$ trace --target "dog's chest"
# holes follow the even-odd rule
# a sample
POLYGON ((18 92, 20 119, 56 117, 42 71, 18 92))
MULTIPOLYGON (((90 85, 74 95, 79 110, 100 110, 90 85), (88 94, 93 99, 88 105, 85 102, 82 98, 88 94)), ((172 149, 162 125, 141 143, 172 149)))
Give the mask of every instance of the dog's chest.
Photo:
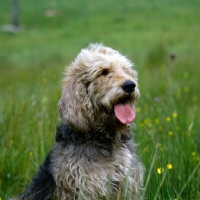
MULTIPOLYGON (((127 177, 127 175, 131 169, 132 160, 133 156, 129 150, 128 150, 125 145, 115 149, 112 157, 107 157, 103 158, 98 156, 98 150, 95 155, 94 151, 90 154, 89 149, 85 148, 79 149, 73 146, 69 146, 64 149, 57 146, 54 147, 53 156, 52 170, 54 178, 58 188, 59 188, 69 194, 64 194, 66 195, 74 194, 79 195, 87 199, 91 199, 89 197, 95 198, 98 193, 102 196, 106 196, 108 193, 117 192, 120 182, 127 177)), ((61 192, 57 195, 62 199, 60 196, 61 192)), ((74 198, 76 197, 69 196, 69 198, 74 198)), ((130 177, 130 181, 132 180, 130 177)))

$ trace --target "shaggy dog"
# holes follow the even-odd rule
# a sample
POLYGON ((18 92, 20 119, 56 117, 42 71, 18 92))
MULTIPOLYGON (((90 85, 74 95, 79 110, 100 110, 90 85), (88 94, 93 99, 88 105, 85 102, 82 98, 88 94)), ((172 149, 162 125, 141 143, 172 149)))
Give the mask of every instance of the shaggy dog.
POLYGON ((143 176, 144 168, 138 158, 135 146, 132 137, 132 127, 131 123, 135 117, 134 107, 139 94, 136 71, 132 70, 132 64, 127 58, 111 48, 96 44, 92 44, 87 49, 83 49, 72 64, 66 68, 62 96, 59 102, 59 110, 62 123, 58 126, 55 139, 56 141, 38 173, 33 179, 26 191, 18 199, 45 200, 45 199, 68 200, 80 199, 84 200, 105 199, 130 199, 134 200, 139 199, 143 176))

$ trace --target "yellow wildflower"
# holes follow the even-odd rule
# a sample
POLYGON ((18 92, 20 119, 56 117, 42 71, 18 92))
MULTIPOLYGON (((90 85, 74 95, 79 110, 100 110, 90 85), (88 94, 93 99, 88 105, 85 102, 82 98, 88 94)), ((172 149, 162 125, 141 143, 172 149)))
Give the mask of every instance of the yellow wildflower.
POLYGON ((157 119, 154 120, 155 124, 159 124, 159 119, 155 118, 157 119))
POLYGON ((161 143, 157 143, 156 146, 160 148, 161 147, 161 143))
POLYGON ((158 147, 160 151, 164 151, 163 150, 161 143, 157 143, 156 145, 157 149, 158 147))
POLYGON ((144 124, 148 126, 148 127, 152 127, 152 125, 149 119, 145 119, 144 122, 144 124))
POLYGON ((170 164, 167 164, 167 168, 170 169, 174 168, 173 167, 172 164, 168 163, 170 164))
POLYGON ((172 136, 174 134, 172 133, 174 132, 170 131, 168 132, 169 136, 172 136))
POLYGON ((145 126, 143 125, 145 124, 141 123, 139 125, 141 128, 145 126))
POLYGON ((144 122, 145 124, 149 124, 150 122, 150 120, 149 119, 145 119, 144 122))
POLYGON ((164 171, 164 168, 161 167, 157 169, 157 173, 160 174, 164 171))
POLYGON ((172 118, 168 117, 166 119, 167 122, 171 121, 171 119, 172 118))
POLYGON ((29 155, 31 158, 33 155, 33 154, 30 150, 29 155))
POLYGON ((194 150, 191 154, 192 156, 196 156, 196 152, 194 150))
POLYGON ((175 111, 172 115, 172 117, 177 118, 178 115, 175 111))
POLYGON ((140 112, 141 111, 140 107, 137 107, 136 110, 136 112, 140 112))

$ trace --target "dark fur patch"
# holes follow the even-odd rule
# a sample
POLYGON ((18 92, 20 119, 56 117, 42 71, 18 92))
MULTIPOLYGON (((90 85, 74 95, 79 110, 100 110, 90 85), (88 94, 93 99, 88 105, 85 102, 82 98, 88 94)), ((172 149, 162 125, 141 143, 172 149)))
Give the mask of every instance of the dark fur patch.
MULTIPOLYGON (((61 124, 57 129, 55 139, 57 144, 63 146, 63 149, 72 144, 77 148, 77 152, 79 152, 78 149, 83 152, 86 146, 91 150, 86 153, 97 155, 95 157, 99 159, 107 157, 112 157, 113 149, 113 145, 122 143, 126 144, 127 148, 132 152, 134 148, 132 139, 122 136, 119 138, 114 131, 110 130, 111 131, 103 131, 103 129, 95 130, 88 133, 77 133, 73 130, 69 126, 65 124, 61 124)), ((49 152, 43 164, 39 169, 38 174, 32 179, 31 183, 27 189, 20 197, 21 200, 42 200, 46 199, 48 200, 53 199, 54 192, 56 187, 55 180, 54 182, 51 170, 51 166, 52 152, 49 152)), ((113 185, 117 185, 116 183, 113 185)))
POLYGON ((39 169, 38 174, 32 179, 31 183, 25 192, 21 195, 20 199, 25 200, 48 200, 52 199, 53 194, 55 189, 55 183, 52 176, 50 169, 50 153, 49 153, 46 158, 43 164, 39 169))
POLYGON ((105 130, 105 128, 94 129, 91 131, 87 133, 78 133, 71 129, 71 127, 66 124, 61 124, 61 125, 57 127, 56 137, 55 138, 56 142, 61 143, 65 146, 70 143, 71 144, 80 145, 87 144, 91 145, 91 151, 92 153, 92 148, 96 149, 99 148, 99 155, 101 155, 102 151, 102 150, 107 151, 107 155, 112 155, 113 147, 114 143, 125 143, 128 149, 132 152, 133 147, 130 145, 133 144, 131 133, 129 134, 131 135, 117 135, 115 131, 111 129, 109 130, 105 130))

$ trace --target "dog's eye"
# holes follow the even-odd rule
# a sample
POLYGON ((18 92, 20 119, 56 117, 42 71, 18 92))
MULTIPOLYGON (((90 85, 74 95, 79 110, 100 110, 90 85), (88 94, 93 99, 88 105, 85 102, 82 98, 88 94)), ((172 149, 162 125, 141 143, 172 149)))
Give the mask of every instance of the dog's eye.
POLYGON ((109 75, 107 74, 109 73, 108 69, 104 69, 101 74, 103 76, 109 75))

